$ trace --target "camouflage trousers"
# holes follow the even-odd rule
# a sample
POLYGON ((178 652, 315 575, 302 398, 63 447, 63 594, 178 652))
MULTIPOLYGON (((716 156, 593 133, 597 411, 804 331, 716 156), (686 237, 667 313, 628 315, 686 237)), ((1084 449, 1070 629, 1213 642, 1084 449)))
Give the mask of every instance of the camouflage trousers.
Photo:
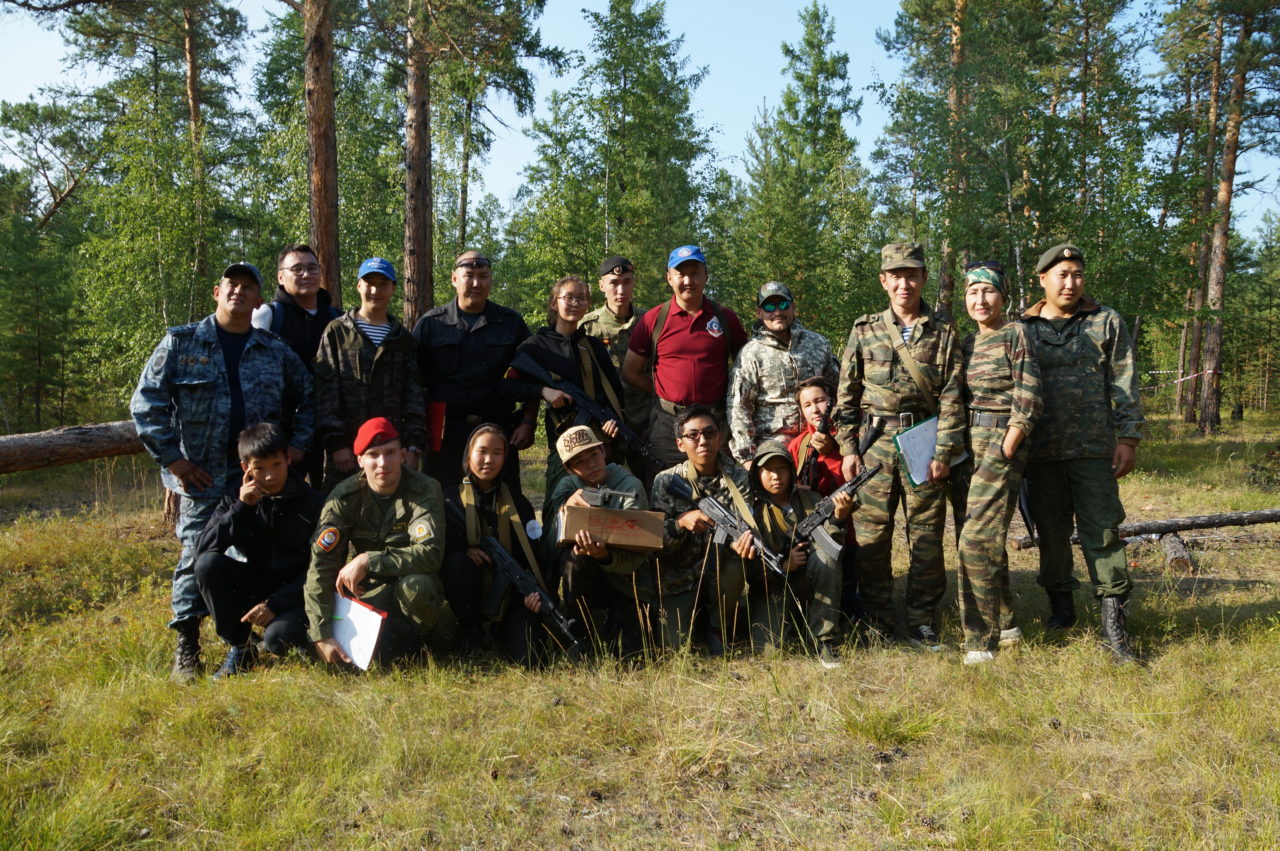
POLYGON ((1013 459, 1005 458, 1002 448, 1005 428, 971 426, 969 432, 971 457, 953 470, 950 476, 953 502, 964 509, 955 512, 959 535, 957 580, 959 605, 965 650, 996 650, 1000 631, 1014 627, 1006 544, 1009 523, 1015 506, 1028 452, 1027 443, 1023 441, 1013 459))
POLYGON ((863 459, 867 467, 882 463, 884 468, 859 491, 860 507, 852 514, 858 549, 857 568, 861 601, 872 626, 891 635, 895 627, 891 552, 896 513, 901 502, 905 507, 909 553, 905 606, 908 628, 934 624, 936 608, 946 593, 946 579, 942 550, 947 490, 945 482, 928 484, 916 488, 911 485, 908 474, 893 445, 891 431, 887 430, 866 452, 863 459))
POLYGON ((1031 512, 1037 526, 1040 558, 1039 584, 1049 592, 1071 592, 1081 584, 1073 576, 1073 548, 1069 540, 1073 531, 1077 531, 1096 597, 1122 596, 1130 591, 1131 583, 1127 570, 1125 546, 1117 529, 1126 517, 1109 459, 1073 459, 1030 463, 1026 471, 1031 512))
POLYGON ((840 619, 839 605, 843 579, 841 557, 832 558, 813 546, 804 570, 789 575, 785 581, 775 575, 769 576, 767 583, 753 582, 746 598, 752 647, 756 649, 783 643, 784 639, 794 637, 813 647, 818 642, 832 643, 839 640, 840 619))

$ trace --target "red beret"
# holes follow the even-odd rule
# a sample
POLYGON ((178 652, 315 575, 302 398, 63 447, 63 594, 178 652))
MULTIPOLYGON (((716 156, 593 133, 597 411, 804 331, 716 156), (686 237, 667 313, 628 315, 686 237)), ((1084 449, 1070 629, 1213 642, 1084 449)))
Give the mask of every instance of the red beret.
POLYGON ((392 423, 386 417, 376 417, 368 420, 358 430, 354 443, 353 450, 356 455, 363 455, 367 449, 399 439, 399 435, 392 423))

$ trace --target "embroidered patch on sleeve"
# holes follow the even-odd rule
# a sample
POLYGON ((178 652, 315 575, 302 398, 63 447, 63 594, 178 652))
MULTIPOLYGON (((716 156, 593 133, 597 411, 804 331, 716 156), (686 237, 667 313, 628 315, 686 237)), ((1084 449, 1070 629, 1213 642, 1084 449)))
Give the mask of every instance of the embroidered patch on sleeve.
POLYGON ((328 526, 321 530, 316 539, 315 545, 325 552, 330 552, 336 547, 340 540, 340 532, 335 526, 328 526))
POLYGON ((430 537, 430 529, 428 525, 425 521, 420 521, 413 526, 411 534, 411 540, 414 544, 420 542, 430 537))

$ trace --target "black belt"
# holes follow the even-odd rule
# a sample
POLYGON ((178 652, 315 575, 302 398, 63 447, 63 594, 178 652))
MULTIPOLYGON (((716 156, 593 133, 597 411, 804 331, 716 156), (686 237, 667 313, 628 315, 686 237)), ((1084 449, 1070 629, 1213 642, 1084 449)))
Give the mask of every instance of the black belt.
POLYGON ((970 411, 968 414, 968 424, 971 426, 1001 428, 1006 427, 1012 418, 1008 415, 989 413, 977 411, 970 411))
POLYGON ((866 421, 874 428, 908 428, 927 418, 931 415, 920 414, 911 412, 902 412, 895 415, 887 415, 869 414, 866 421))

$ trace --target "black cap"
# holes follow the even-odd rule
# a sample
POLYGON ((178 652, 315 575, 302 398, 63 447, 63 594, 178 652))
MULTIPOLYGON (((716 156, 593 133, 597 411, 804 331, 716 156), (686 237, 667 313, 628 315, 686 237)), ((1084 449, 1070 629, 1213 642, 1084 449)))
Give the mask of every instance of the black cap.
POLYGON ((1067 260, 1075 260, 1084 265, 1084 257, 1079 248, 1072 244, 1063 243, 1055 246, 1045 251, 1040 257, 1036 266, 1036 274, 1043 274, 1058 263, 1067 260))
POLYGON ((604 259, 600 265, 598 275, 603 276, 612 274, 619 275, 634 271, 634 265, 626 258, 618 255, 614 255, 604 259))

